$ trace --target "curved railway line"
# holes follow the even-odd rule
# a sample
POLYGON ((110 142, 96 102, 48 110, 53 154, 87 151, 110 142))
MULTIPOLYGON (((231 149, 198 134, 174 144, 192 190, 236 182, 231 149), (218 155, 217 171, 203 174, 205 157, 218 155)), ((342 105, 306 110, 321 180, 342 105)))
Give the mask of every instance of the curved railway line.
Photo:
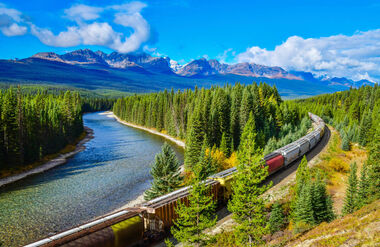
MULTIPOLYGON (((187 204, 188 187, 184 187, 168 194, 139 205, 135 208, 128 208, 106 215, 82 225, 62 232, 27 245, 27 247, 72 246, 97 246, 101 247, 106 246, 126 246, 145 245, 159 239, 171 227, 173 220, 177 217, 174 210, 179 200, 187 204)), ((276 184, 295 171, 300 163, 301 159, 305 154, 308 160, 319 154, 329 141, 331 133, 321 118, 313 114, 309 113, 309 115, 316 127, 312 132, 301 138, 265 156, 264 159, 270 174, 266 181, 272 181, 276 184)), ((233 179, 236 168, 231 168, 209 177, 204 183, 210 187, 215 200, 219 206, 225 205, 231 193, 231 188, 230 183, 233 179)))

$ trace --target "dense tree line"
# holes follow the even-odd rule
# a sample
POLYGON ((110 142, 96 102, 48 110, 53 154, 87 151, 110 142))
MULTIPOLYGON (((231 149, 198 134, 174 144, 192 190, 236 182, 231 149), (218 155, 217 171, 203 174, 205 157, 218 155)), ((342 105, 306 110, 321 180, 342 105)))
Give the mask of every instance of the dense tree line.
POLYGON ((58 95, 47 94, 46 92, 39 92, 31 94, 24 93, 20 87, 16 89, 12 88, 5 90, 0 90, 0 170, 21 166, 40 160, 43 156, 57 152, 68 144, 74 142, 80 135, 83 131, 83 127, 81 103, 81 99, 78 93, 68 91, 62 92, 58 95))
POLYGON ((321 116, 326 122, 333 125, 341 134, 343 141, 342 145, 344 149, 348 150, 351 142, 355 142, 361 144, 362 146, 366 146, 373 140, 376 130, 380 128, 380 86, 376 84, 374 87, 366 86, 356 89, 351 89, 346 91, 312 97, 307 99, 298 100, 294 101, 296 107, 303 114, 309 111, 321 116))
POLYGON ((112 98, 107 98, 89 97, 84 97, 86 98, 82 98, 82 110, 84 113, 89 112, 104 111, 111 110, 113 106, 113 105, 116 101, 116 99, 112 98))
MULTIPOLYGON (((32 95, 41 94, 50 94, 58 96, 65 93, 67 91, 75 92, 79 94, 81 98, 82 110, 83 113, 90 112, 102 111, 111 110, 113 105, 116 101, 117 97, 121 97, 127 93, 117 92, 101 92, 97 93, 89 90, 78 88, 66 86, 40 85, 23 85, 21 87, 24 94, 32 95)), ((10 85, 0 83, 0 90, 12 90, 17 93, 17 88, 10 85)))
POLYGON ((339 131, 342 138, 342 149, 348 151, 353 141, 365 147, 368 151, 368 159, 363 165, 361 178, 359 186, 356 177, 356 165, 352 165, 348 189, 346 197, 346 204, 344 212, 349 213, 372 201, 380 198, 380 164, 380 86, 377 84, 373 86, 363 86, 357 89, 351 89, 346 91, 323 95, 295 101, 290 103, 290 107, 297 107, 299 112, 303 112, 310 111, 322 117, 328 123, 332 125, 339 131), (359 200, 355 199, 357 193, 359 200))
POLYGON ((222 150, 227 157, 239 147, 241 134, 252 112, 255 123, 256 143, 262 149, 270 138, 280 136, 282 126, 287 123, 293 126, 299 124, 301 118, 297 108, 291 107, 286 103, 282 103, 276 87, 271 87, 264 83, 248 85, 242 85, 238 83, 233 86, 229 85, 222 87, 213 87, 209 89, 199 89, 174 92, 173 90, 150 94, 129 96, 118 100, 114 105, 113 110, 115 114, 125 121, 166 132, 171 135, 186 140, 185 166, 189 168, 198 162, 205 141, 208 147, 216 147, 222 150))

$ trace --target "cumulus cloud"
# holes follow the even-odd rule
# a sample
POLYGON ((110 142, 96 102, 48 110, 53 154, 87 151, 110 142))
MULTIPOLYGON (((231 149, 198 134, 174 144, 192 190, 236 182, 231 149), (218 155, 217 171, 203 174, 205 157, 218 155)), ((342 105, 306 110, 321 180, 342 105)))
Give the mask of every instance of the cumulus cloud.
POLYGON ((19 23, 23 22, 22 13, 15 9, 7 8, 4 4, 0 4, 0 30, 4 35, 9 36, 15 36, 24 35, 27 31, 27 27, 19 23))
POLYGON ((66 17, 72 20, 76 21, 87 20, 85 21, 98 19, 100 17, 100 13, 105 9, 99 7, 95 7, 82 4, 76 4, 78 5, 74 5, 68 9, 64 10, 66 17))
POLYGON ((64 17, 74 22, 64 30, 55 34, 51 29, 37 26, 30 22, 24 21, 22 17, 22 13, 17 10, 7 8, 0 3, 0 30, 6 36, 22 35, 27 32, 27 27, 23 25, 29 25, 31 34, 35 36, 43 43, 49 46, 62 47, 70 47, 80 45, 96 45, 108 47, 117 51, 124 53, 132 52, 140 48, 141 45, 149 40, 150 36, 150 26, 140 12, 148 5, 137 1, 118 5, 113 5, 100 7, 81 4, 74 5, 64 11, 64 17), (101 21, 102 14, 106 12, 113 15, 113 22, 107 22, 101 21), (119 26, 119 30, 126 30, 123 32, 114 30, 114 26, 119 26))
POLYGON ((111 46, 115 41, 115 39, 120 39, 120 34, 114 32, 111 26, 107 23, 99 23, 95 22, 93 23, 80 26, 74 26, 68 27, 66 31, 61 32, 57 35, 55 35, 48 29, 40 28, 34 25, 31 25, 31 33, 37 37, 45 44, 51 46, 61 47, 65 47, 76 46, 81 44, 90 45, 94 45, 111 46))
POLYGON ((76 22, 76 25, 71 26, 56 35, 50 30, 45 28, 41 28, 31 24, 31 30, 32 34, 39 38, 41 42, 47 45, 52 46, 66 47, 75 46, 82 44, 87 45, 98 45, 105 46, 120 52, 125 53, 131 52, 139 49, 141 45, 149 40, 150 34, 150 27, 148 23, 140 13, 147 5, 140 2, 132 2, 119 5, 106 6, 102 8, 85 5, 75 5, 65 11, 66 17, 76 22), (134 30, 128 37, 122 33, 114 31, 113 27, 107 22, 102 22, 94 21, 100 19, 100 14, 105 11, 114 11, 114 17, 113 23, 134 30))
POLYGON ((274 50, 269 50, 255 46, 249 48, 244 52, 237 55, 238 62, 250 62, 272 66, 280 66, 288 70, 299 70, 311 72, 318 75, 326 74, 330 76, 342 77, 344 76, 355 80, 366 79, 378 81, 380 78, 380 29, 363 32, 357 32, 351 36, 341 35, 337 35, 326 37, 305 39, 298 36, 289 37, 285 42, 280 45, 276 46, 274 50))

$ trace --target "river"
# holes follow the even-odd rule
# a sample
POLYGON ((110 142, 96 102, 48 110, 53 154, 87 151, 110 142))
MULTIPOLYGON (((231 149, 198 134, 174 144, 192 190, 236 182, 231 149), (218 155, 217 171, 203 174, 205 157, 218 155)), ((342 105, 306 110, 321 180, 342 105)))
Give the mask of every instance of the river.
MULTIPOLYGON (((0 246, 19 246, 85 222, 96 217, 110 212, 137 198, 150 186, 151 178, 149 171, 155 155, 159 152, 166 139, 137 129, 122 125, 112 118, 100 113, 90 113, 83 116, 84 124, 94 130, 94 138, 85 144, 86 149, 73 157, 65 164, 6 186, 0 188, 0 246)), ((180 161, 183 162, 183 149, 170 143, 175 150, 180 161)))

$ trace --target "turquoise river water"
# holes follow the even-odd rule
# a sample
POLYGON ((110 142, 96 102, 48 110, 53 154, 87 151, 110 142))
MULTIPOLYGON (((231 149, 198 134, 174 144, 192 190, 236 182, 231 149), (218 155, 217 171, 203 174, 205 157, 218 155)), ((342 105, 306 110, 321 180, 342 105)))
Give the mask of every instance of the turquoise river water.
MULTIPOLYGON (((119 208, 138 197, 150 186, 151 178, 149 171, 155 155, 160 151, 162 145, 166 140, 162 137, 156 136, 143 131, 122 125, 112 118, 100 113, 84 114, 84 124, 94 130, 94 138, 85 144, 86 149, 76 155, 63 165, 0 188, 0 246, 19 246, 72 227, 119 208)), ((180 161, 183 162, 183 149, 169 142, 175 150, 180 161)))

